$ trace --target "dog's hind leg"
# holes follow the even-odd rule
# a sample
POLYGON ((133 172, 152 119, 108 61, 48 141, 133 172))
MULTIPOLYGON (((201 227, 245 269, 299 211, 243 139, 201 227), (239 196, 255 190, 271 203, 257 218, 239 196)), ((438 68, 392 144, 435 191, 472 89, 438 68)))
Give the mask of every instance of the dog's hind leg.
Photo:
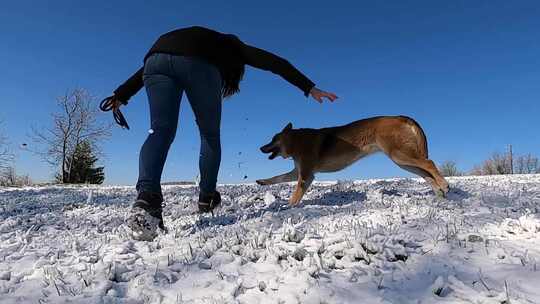
POLYGON ((445 196, 449 191, 449 185, 445 178, 441 175, 435 164, 431 160, 427 159, 420 159, 416 160, 416 167, 417 167, 428 172, 435 180, 441 190, 444 194, 445 196))
POLYGON ((417 167, 404 165, 399 165, 398 163, 398 166, 405 170, 421 177, 427 182, 430 184, 434 192, 438 195, 443 195, 443 193, 439 186, 433 177, 426 171, 417 167))
POLYGON ((446 195, 449 190, 449 186, 446 180, 442 176, 432 161, 428 159, 416 159, 408 156, 402 153, 393 153, 390 158, 401 167, 413 167, 414 171, 409 170, 405 168, 404 169, 424 177, 427 181, 431 183, 434 191, 439 194, 446 195))
POLYGON ((295 167, 294 169, 287 173, 272 177, 272 178, 256 180, 256 183, 260 185, 269 185, 288 182, 291 182, 297 179, 298 173, 297 175, 297 170, 295 167))

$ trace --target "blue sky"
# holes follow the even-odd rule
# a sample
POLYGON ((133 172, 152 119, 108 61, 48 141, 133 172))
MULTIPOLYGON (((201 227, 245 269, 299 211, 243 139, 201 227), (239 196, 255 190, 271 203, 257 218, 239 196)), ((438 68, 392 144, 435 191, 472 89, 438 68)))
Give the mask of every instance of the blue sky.
MULTIPOLYGON (((54 170, 29 152, 18 149, 21 143, 32 144, 28 137, 30 126, 47 126, 51 112, 55 111, 55 98, 73 87, 84 87, 99 98, 107 96, 142 64, 142 58, 155 39, 162 33, 179 27, 201 25, 236 34, 246 42, 276 53, 286 58, 313 80, 320 88, 335 92, 341 98, 334 104, 319 104, 305 98, 299 90, 273 74, 249 68, 241 85, 241 93, 225 102, 222 123, 223 160, 220 175, 220 182, 251 181, 288 170, 292 162, 280 159, 269 162, 257 149, 290 120, 297 127, 321 127, 338 125, 375 115, 404 114, 415 118, 423 127, 428 137, 430 156, 434 161, 453 160, 466 171, 495 151, 502 151, 511 143, 517 153, 540 153, 538 118, 540 114, 540 1, 201 1, 126 1, 19 1, 4 2, 0 11, 0 98, 2 106, 3 131, 8 134, 17 158, 17 170, 39 181, 50 179, 54 170)), ((137 179, 139 149, 146 136, 149 124, 146 94, 142 90, 124 111, 133 129, 128 132, 115 127, 112 138, 104 145, 107 184, 133 184, 137 179)), ((179 129, 164 172, 164 180, 192 180, 196 176, 199 139, 190 107, 183 99, 179 129)), ((363 160, 340 173, 320 175, 318 179, 337 179, 409 176, 381 154, 363 160)), ((110 119, 109 114, 102 114, 104 120, 110 119)))

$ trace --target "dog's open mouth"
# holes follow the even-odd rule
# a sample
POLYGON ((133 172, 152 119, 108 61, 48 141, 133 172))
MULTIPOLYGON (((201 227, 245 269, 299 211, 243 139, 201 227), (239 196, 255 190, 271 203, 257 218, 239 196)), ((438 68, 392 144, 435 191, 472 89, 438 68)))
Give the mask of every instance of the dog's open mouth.
POLYGON ((280 152, 280 148, 277 146, 266 145, 260 148, 261 152, 265 153, 266 154, 270 153, 268 159, 272 160, 278 156, 280 152))
POLYGON ((271 153, 268 158, 269 159, 271 160, 275 158, 279 155, 279 149, 273 149, 275 150, 271 151, 271 153))

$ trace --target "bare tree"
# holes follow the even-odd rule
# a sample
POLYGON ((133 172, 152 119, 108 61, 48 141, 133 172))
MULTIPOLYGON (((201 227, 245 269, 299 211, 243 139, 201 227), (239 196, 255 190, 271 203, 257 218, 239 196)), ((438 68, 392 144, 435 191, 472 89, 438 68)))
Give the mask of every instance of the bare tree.
POLYGON ((16 174, 16 169, 12 166, 9 167, 4 169, 0 172, 0 186, 25 186, 30 185, 33 183, 28 175, 22 175, 20 176, 16 174))
POLYGON ((530 154, 523 155, 516 158, 514 162, 515 173, 519 174, 523 174, 540 173, 540 163, 538 158, 529 153, 530 154))
POLYGON ((512 166, 510 162, 511 157, 509 153, 499 154, 501 153, 493 153, 491 157, 483 162, 481 165, 474 168, 472 173, 475 175, 492 175, 507 174, 511 174, 512 170, 512 166))
POLYGON ((509 151, 503 154, 495 153, 488 159, 486 160, 480 165, 475 166, 470 173, 472 175, 487 175, 510 174, 521 174, 540 173, 540 162, 538 158, 529 153, 529 154, 518 156, 514 156, 510 145, 509 151))
POLYGON ((512 174, 512 160, 513 156, 511 152, 506 152, 508 153, 502 154, 494 153, 489 161, 491 165, 492 170, 493 174, 512 174))
POLYGON ((40 146, 40 150, 34 151, 50 164, 59 168, 61 176, 61 181, 65 183, 70 180, 70 175, 71 171, 70 164, 72 164, 76 149, 83 142, 88 142, 92 147, 93 151, 100 152, 99 146, 100 142, 110 136, 110 124, 106 124, 100 123, 97 119, 97 107, 94 103, 95 99, 84 89, 75 89, 56 99, 60 111, 52 114, 52 126, 39 129, 33 128, 32 133, 32 138, 40 146))
MULTIPOLYGON (((0 170, 8 169, 10 165, 13 160, 13 155, 10 150, 9 151, 7 137, 0 132, 0 170)), ((0 121, 0 126, 2 123, 2 121, 0 121)))
POLYGON ((15 186, 17 182, 17 179, 14 167, 10 167, 3 169, 1 173, 0 174, 0 185, 5 186, 15 186))
POLYGON ((442 175, 445 176, 459 176, 463 174, 458 170, 458 169, 455 162, 453 161, 444 161, 439 167, 439 169, 442 175))

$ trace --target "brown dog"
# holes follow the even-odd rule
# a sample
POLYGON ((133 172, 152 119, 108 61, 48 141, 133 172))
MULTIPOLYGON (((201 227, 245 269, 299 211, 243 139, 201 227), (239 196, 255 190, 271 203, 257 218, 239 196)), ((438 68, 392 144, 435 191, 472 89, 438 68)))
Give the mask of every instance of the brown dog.
POLYGON ((400 167, 422 177, 429 183, 436 194, 443 196, 450 190, 448 184, 432 161, 428 159, 427 141, 424 133, 419 124, 409 117, 401 116, 383 116, 359 120, 343 126, 318 129, 293 129, 291 122, 267 144, 260 148, 263 153, 271 153, 269 160, 279 156, 286 158, 292 157, 295 163, 295 168, 290 172, 267 179, 257 180, 257 184, 264 185, 297 181, 296 188, 289 201, 293 206, 299 202, 314 179, 314 174, 318 172, 333 172, 343 169, 361 158, 381 150, 400 167))

